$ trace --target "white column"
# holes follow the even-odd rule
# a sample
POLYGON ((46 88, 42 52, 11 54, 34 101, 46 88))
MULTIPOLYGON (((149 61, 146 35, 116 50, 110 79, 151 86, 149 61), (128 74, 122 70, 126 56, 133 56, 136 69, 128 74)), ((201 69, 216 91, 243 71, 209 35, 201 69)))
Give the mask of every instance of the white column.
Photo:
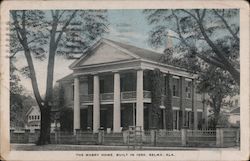
POLYGON ((141 126, 143 131, 144 128, 143 126, 144 124, 144 115, 143 98, 143 70, 138 70, 137 73, 137 82, 136 87, 137 85, 136 90, 136 126, 141 126))
POLYGON ((94 81, 93 85, 94 83, 93 101, 93 132, 96 133, 97 133, 99 128, 100 128, 100 92, 99 81, 99 77, 98 75, 94 75, 94 80, 92 81, 94 81))
POLYGON ((121 117, 120 115, 121 111, 120 110, 121 106, 120 95, 120 74, 118 73, 114 73, 114 97, 113 114, 113 132, 120 132, 121 121, 121 117))
POLYGON ((79 89, 79 79, 80 78, 76 77, 74 79, 74 134, 76 131, 76 129, 80 129, 80 104, 79 89))

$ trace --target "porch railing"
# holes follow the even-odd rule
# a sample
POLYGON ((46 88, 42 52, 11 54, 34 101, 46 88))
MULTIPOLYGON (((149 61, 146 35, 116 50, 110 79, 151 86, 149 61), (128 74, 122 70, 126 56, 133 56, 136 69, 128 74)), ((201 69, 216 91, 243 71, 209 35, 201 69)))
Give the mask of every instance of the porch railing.
MULTIPOLYGON (((136 98, 136 91, 124 91, 126 92, 121 92, 121 99, 122 101, 135 100, 136 98)), ((101 94, 100 95, 100 100, 103 101, 113 101, 114 99, 114 93, 103 93, 101 94)), ((93 102, 93 94, 89 94, 87 95, 81 94, 80 96, 81 102, 93 102)), ((151 92, 149 91, 143 91, 143 97, 146 98, 151 98, 151 92)))
POLYGON ((136 97, 136 91, 127 91, 125 92, 121 92, 121 100, 129 100, 137 98, 136 97))
POLYGON ((112 101, 114 98, 114 93, 102 93, 104 94, 100 94, 100 100, 103 101, 112 101))

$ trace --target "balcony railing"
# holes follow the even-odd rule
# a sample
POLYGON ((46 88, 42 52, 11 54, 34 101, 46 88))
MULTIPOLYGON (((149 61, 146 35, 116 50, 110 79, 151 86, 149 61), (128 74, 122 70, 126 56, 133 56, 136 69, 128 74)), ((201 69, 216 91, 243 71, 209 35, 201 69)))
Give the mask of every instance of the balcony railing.
MULTIPOLYGON (((136 91, 128 91, 124 92, 121 92, 121 101, 131 101, 136 99, 136 91)), ((114 93, 104 93, 100 94, 100 101, 113 101, 114 99, 114 93)), ((81 102, 88 103, 94 102, 93 101, 93 94, 90 94, 86 95, 80 95, 80 98, 81 102)), ((150 99, 151 97, 151 92, 149 91, 143 91, 143 97, 146 99, 150 99)))
POLYGON ((124 92, 121 92, 121 100, 132 100, 136 99, 136 91, 128 91, 124 92))
POLYGON ((103 101, 112 101, 114 98, 114 93, 102 93, 104 94, 100 94, 100 100, 103 101))

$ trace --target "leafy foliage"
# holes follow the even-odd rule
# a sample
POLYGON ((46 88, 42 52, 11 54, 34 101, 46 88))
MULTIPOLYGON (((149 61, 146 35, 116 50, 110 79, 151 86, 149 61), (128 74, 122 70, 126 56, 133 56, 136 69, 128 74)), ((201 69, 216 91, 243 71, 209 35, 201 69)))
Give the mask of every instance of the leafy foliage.
POLYGON ((10 63, 10 92, 11 96, 13 94, 22 94, 23 90, 23 86, 21 85, 20 84, 20 78, 18 74, 18 71, 14 64, 14 63, 16 60, 15 58, 11 58, 10 63))
POLYGON ((60 130, 65 131, 73 131, 73 110, 70 108, 62 108, 60 111, 60 130))
POLYGON ((171 30, 171 37, 175 39, 175 48, 179 50, 177 55, 185 55, 186 54, 193 55, 198 58, 198 61, 203 61, 207 64, 211 64, 229 72, 237 83, 240 84, 239 77, 239 10, 235 9, 196 9, 190 10, 178 9, 174 10, 161 9, 157 10, 144 10, 147 19, 149 24, 153 26, 153 28, 149 34, 149 43, 154 47, 161 47, 165 45, 166 38, 171 30))
POLYGON ((216 119, 214 114, 209 116, 208 121, 208 128, 215 129, 218 124, 220 127, 224 127, 227 128, 231 126, 230 122, 229 121, 227 116, 221 113, 220 113, 218 121, 217 119, 216 119))
POLYGON ((228 96, 234 96, 234 95, 239 93, 239 90, 237 85, 228 72, 224 71, 217 67, 211 66, 209 66, 205 72, 200 73, 200 82, 198 85, 198 90, 203 93, 207 93, 210 97, 206 99, 207 103, 211 106, 214 114, 214 119, 213 121, 214 125, 218 125, 217 124, 220 119, 220 114, 221 108, 225 105, 227 105, 227 101, 224 99, 228 96))
POLYGON ((160 127, 160 122, 159 124, 161 117, 161 111, 160 107, 162 104, 162 90, 163 80, 163 76, 160 70, 158 69, 154 69, 156 70, 150 71, 149 76, 150 74, 151 90, 151 97, 152 101, 149 111, 150 109, 151 119, 152 123, 151 128, 155 128, 159 129, 160 127))

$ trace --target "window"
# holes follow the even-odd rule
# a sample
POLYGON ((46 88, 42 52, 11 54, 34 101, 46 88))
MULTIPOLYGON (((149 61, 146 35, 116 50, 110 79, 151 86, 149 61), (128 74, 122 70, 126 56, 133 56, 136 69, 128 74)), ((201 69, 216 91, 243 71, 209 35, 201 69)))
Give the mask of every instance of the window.
POLYGON ((173 96, 178 97, 180 96, 179 89, 180 91, 180 83, 179 79, 175 78, 173 78, 173 90, 172 88, 173 92, 173 96))
POLYGON ((186 93, 186 98, 191 98, 191 92, 192 82, 190 81, 187 82, 186 91, 185 89, 186 93))
POLYGON ((74 85, 73 83, 71 89, 72 87, 72 100, 74 100, 74 85))
POLYGON ((32 114, 32 120, 34 120, 34 116, 32 114))
POLYGON ((184 116, 184 121, 185 119, 184 126, 189 127, 191 126, 191 121, 192 111, 185 111, 184 116))
POLYGON ((178 127, 179 120, 178 122, 179 118, 179 111, 177 110, 173 110, 173 129, 178 130, 179 125, 178 127))
POLYGON ((199 130, 202 129, 202 112, 197 112, 197 116, 198 128, 199 130))
POLYGON ((104 79, 101 79, 100 82, 100 93, 104 93, 104 88, 105 86, 104 79))
POLYGON ((31 116, 29 116, 29 120, 31 120, 31 116))
POLYGON ((38 121, 39 119, 39 114, 37 117, 38 121))

